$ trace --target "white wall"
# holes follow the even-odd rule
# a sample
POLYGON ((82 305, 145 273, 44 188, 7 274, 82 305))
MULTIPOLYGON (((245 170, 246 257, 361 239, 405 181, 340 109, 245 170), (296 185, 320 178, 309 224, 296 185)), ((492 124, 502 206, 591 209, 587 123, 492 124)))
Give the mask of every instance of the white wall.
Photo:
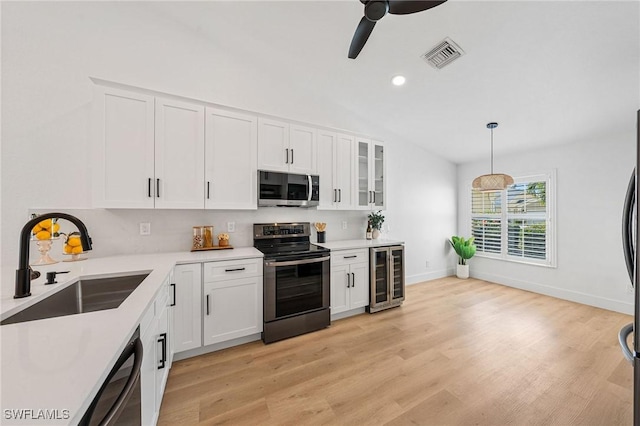
MULTIPOLYGON (((475 256, 469 263, 472 276, 511 286, 629 314, 633 314, 633 296, 631 292, 622 249, 622 210, 626 190, 635 162, 635 134, 629 133, 598 140, 594 140, 495 158, 495 172, 507 173, 513 176, 552 169, 557 169, 556 192, 557 268, 551 268, 521 264, 475 256)), ((458 228, 462 234, 470 235, 469 193, 471 182, 478 175, 488 173, 488 160, 458 166, 458 228)), ((629 129, 635 121, 635 111, 629 111, 629 129)))
POLYGON ((90 203, 90 110, 92 87, 89 76, 311 123, 346 129, 375 136, 387 142, 389 208, 385 213, 390 230, 387 237, 406 240, 407 250, 407 278, 411 281, 446 275, 452 265, 443 241, 456 230, 455 191, 456 169, 453 164, 432 155, 365 119, 362 113, 347 110, 337 102, 309 97, 302 82, 281 81, 261 63, 251 63, 251 58, 234 56, 226 50, 224 40, 207 40, 160 15, 143 3, 109 2, 66 3, 61 2, 15 3, 2 2, 2 266, 13 270, 17 264, 18 234, 30 211, 60 210, 74 214, 86 221, 96 247, 90 256, 182 250, 189 250, 191 225, 213 224, 220 233, 228 221, 236 221, 237 232, 232 237, 232 244, 239 246, 251 245, 251 223, 297 220, 328 222, 328 240, 363 237, 366 212, 322 212, 314 210, 269 208, 256 211, 92 210, 90 203), (152 222, 152 235, 144 238, 138 235, 138 222, 152 222), (348 230, 341 230, 341 220, 348 220, 348 230))

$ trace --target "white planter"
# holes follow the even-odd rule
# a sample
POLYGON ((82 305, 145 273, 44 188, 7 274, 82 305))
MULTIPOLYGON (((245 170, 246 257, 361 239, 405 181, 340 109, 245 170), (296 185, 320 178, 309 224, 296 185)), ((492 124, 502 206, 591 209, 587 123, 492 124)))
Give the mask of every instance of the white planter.
POLYGON ((374 239, 378 239, 380 236, 380 231, 377 229, 373 229, 372 234, 372 238, 374 239))
POLYGON ((469 266, 468 264, 464 265, 457 264, 456 274, 458 278, 463 279, 467 279, 469 276, 469 266))

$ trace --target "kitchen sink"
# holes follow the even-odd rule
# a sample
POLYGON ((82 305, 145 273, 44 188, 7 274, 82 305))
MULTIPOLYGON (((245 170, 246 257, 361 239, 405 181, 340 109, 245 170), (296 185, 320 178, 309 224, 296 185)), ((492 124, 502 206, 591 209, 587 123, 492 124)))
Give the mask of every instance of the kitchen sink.
POLYGON ((0 322, 0 325, 5 325, 55 317, 112 309, 117 308, 138 286, 150 273, 141 273, 141 274, 102 278, 85 278, 80 280, 0 322))

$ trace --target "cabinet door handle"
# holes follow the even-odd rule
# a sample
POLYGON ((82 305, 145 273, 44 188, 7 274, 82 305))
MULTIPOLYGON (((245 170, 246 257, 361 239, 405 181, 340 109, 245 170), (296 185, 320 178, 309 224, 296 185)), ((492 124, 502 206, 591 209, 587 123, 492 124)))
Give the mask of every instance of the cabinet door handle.
POLYGON ((284 163, 289 164, 289 149, 287 148, 285 149, 286 153, 286 162, 284 163))
POLYGON ((376 195, 375 191, 372 191, 373 197, 373 202, 375 205, 376 201, 376 195))
POLYGON ((345 274, 347 275, 347 288, 350 288, 350 275, 349 273, 345 274))
POLYGON ((295 163, 294 162, 294 151, 295 150, 291 149, 291 164, 295 163))
POLYGON ((156 180, 156 197, 159 198, 160 196, 160 180, 158 177, 156 180))
POLYGON ((355 287, 355 274, 353 273, 351 273, 352 277, 352 288, 355 287))
POLYGON ((148 197, 151 198, 152 196, 151 192, 152 182, 152 178, 148 178, 148 197))
POLYGON ((207 199, 210 199, 210 181, 207 181, 207 199))
POLYGON ((210 296, 208 295, 206 295, 206 315, 209 316, 210 314, 210 296))
POLYGON ((166 358, 167 338, 167 334, 165 333, 161 333, 157 343, 162 343, 162 356, 160 360, 159 361, 158 369, 163 369, 165 368, 166 358))
POLYGON ((173 302, 169 305, 172 306, 176 306, 176 285, 177 284, 173 283, 169 285, 172 287, 173 293, 173 302))
POLYGON ((337 191, 338 190, 334 189, 334 197, 333 202, 337 202, 337 191))
POLYGON ((229 272, 242 271, 246 269, 247 268, 243 267, 241 268, 235 268, 229 269, 225 269, 225 272, 229 272))
POLYGON ((349 256, 343 256, 344 259, 348 259, 355 258, 358 256, 356 255, 351 255, 349 256))

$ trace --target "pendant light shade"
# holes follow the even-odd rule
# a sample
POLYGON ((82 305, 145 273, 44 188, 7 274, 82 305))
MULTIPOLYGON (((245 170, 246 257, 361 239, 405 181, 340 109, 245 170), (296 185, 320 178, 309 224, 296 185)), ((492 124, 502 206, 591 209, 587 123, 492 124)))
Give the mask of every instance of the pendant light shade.
POLYGON ((515 183, 511 176, 504 174, 493 174, 493 129, 497 127, 499 123, 493 122, 487 124, 487 128, 491 129, 491 173, 477 177, 472 183, 472 188, 482 191, 498 190, 502 190, 515 183))

